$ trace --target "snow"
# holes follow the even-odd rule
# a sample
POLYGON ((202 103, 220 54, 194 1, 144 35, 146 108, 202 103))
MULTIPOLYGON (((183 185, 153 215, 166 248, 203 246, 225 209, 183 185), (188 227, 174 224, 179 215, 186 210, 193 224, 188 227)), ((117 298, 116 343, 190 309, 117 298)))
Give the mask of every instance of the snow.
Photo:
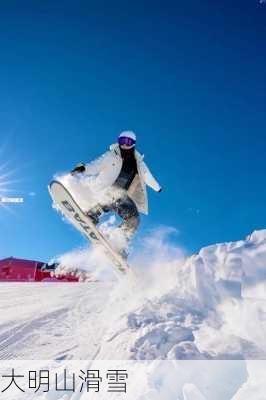
MULTIPOLYGON (((61 263, 71 267, 78 266, 95 276, 95 282, 74 284, 68 283, 25 284, 5 283, 0 284, 1 301, 0 308, 0 360, 52 360, 67 363, 83 362, 85 366, 102 369, 115 365, 130 372, 129 392, 126 398, 145 400, 164 398, 168 400, 265 400, 266 314, 266 230, 255 231, 244 240, 208 246, 195 255, 187 257, 185 251, 170 240, 173 229, 161 228, 143 238, 140 246, 136 246, 130 261, 136 279, 126 278, 118 281, 107 262, 100 253, 90 248, 76 250, 60 257, 61 263), (132 383, 138 378, 138 386, 132 383)), ((63 399, 65 394, 60 393, 55 398, 39 394, 40 398, 50 399, 54 398, 63 399)), ((74 393, 73 398, 87 399, 86 394, 74 393)), ((106 398, 106 392, 102 392, 90 398, 106 398)), ((115 399, 115 394, 108 394, 108 398, 115 399)))

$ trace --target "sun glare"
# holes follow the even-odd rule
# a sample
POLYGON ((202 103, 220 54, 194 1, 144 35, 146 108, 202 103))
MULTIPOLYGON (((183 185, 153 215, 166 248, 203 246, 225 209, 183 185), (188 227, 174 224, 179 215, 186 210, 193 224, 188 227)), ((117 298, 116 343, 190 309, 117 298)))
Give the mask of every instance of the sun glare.
MULTIPOLYGON (((12 167, 11 169, 12 163, 10 159, 7 161, 0 162, 0 208, 8 211, 12 213, 14 212, 14 208, 11 203, 18 202, 13 196, 16 192, 15 185, 20 180, 16 179, 16 174, 17 168, 12 167)), ((0 148, 0 156, 2 159, 4 155, 3 152, 5 145, 0 148)))

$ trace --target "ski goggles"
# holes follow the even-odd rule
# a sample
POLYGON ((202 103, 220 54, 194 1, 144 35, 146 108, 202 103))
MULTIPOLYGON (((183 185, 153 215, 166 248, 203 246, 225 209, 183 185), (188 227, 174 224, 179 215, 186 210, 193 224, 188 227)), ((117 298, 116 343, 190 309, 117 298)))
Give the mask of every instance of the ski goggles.
POLYGON ((136 142, 134 139, 127 137, 119 137, 118 140, 119 145, 121 145, 134 146, 136 142))

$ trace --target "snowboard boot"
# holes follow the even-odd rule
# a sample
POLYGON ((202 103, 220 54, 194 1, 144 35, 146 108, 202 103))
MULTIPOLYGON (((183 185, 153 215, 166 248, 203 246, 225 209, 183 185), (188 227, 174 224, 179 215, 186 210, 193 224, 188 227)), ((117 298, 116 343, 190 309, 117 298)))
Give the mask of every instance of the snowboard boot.
POLYGON ((95 226, 99 223, 99 219, 103 212, 101 208, 98 205, 87 212, 86 214, 92 221, 95 226))
POLYGON ((127 259, 129 255, 129 254, 128 250, 124 249, 121 249, 119 252, 120 256, 125 260, 127 260, 127 259))

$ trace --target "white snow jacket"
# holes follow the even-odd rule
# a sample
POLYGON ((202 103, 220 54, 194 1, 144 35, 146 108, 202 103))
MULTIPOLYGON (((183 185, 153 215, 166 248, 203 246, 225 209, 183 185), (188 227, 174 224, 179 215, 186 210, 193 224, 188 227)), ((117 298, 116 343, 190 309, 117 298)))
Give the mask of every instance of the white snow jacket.
MULTIPOLYGON (((119 146, 118 144, 112 144, 109 151, 103 154, 102 156, 86 165, 85 174, 88 175, 95 175, 97 182, 97 191, 101 191, 112 186, 118 177, 120 173, 123 163, 119 146)), ((146 188, 146 184, 156 191, 160 191, 161 188, 159 184, 152 175, 147 166, 143 160, 144 156, 135 150, 135 156, 137 163, 138 174, 136 175, 127 192, 130 197, 135 203, 138 209, 138 211, 144 214, 148 214, 148 201, 146 188)))

